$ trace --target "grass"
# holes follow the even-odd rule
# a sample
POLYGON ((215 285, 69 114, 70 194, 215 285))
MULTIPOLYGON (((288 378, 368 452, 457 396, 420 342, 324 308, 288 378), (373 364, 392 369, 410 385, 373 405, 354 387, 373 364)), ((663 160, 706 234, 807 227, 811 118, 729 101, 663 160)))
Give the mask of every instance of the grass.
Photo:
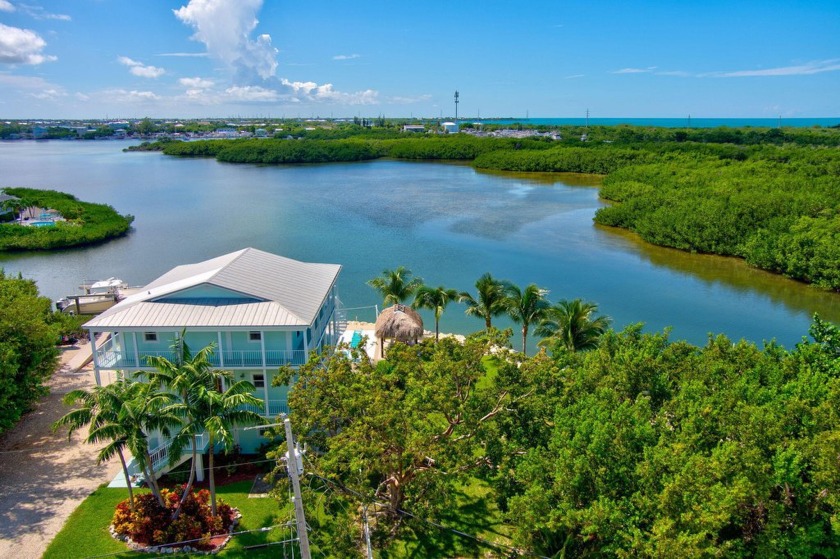
MULTIPOLYGON (((506 556, 487 545, 457 534, 451 530, 461 531, 487 541, 504 544, 509 543, 507 526, 502 521, 502 516, 493 500, 490 487, 476 479, 469 484, 455 488, 455 508, 450 512, 437 520, 439 524, 452 530, 443 529, 421 521, 411 521, 409 530, 386 549, 376 551, 376 556, 390 559, 405 558, 495 557, 506 556)), ((107 555, 115 558, 160 557, 173 555, 138 554, 127 550, 125 544, 111 538, 108 528, 116 505, 128 497, 127 490, 102 486, 91 494, 74 512, 44 554, 43 559, 79 559, 107 555)), ((272 498, 247 498, 252 481, 242 481, 217 488, 218 497, 240 510, 243 516, 236 531, 252 530, 293 521, 294 515, 290 505, 281 506, 279 500, 272 498)), ((290 539, 292 534, 289 528, 284 527, 235 536, 217 556, 221 559, 266 559, 284 556, 283 544, 247 549, 252 546, 259 546, 290 539)), ((335 520, 324 516, 323 507, 316 505, 311 523, 321 526, 319 530, 330 530, 335 520)), ((313 541, 313 553, 317 556, 332 556, 328 550, 318 551, 317 543, 313 541)), ((207 557, 202 555, 178 554, 177 557, 207 557)))
MULTIPOLYGON (((108 554, 116 558, 137 558, 139 553, 128 551, 125 544, 111 538, 108 528, 116 505, 129 496, 127 490, 102 486, 91 494, 74 512, 44 554, 43 559, 79 559, 108 554)), ((250 480, 217 487, 217 496, 240 510, 243 516, 236 531, 252 530, 283 523, 293 518, 289 508, 282 510, 277 500, 270 498, 247 498, 252 484, 250 480)), ((232 558, 266 559, 275 558, 282 553, 282 546, 275 545, 258 549, 245 549, 246 547, 281 541, 289 537, 288 529, 276 528, 271 530, 235 536, 217 556, 221 559, 232 558)), ((207 557, 203 555, 179 554, 178 557, 207 557)), ((164 555, 143 554, 144 557, 155 557, 164 555)))

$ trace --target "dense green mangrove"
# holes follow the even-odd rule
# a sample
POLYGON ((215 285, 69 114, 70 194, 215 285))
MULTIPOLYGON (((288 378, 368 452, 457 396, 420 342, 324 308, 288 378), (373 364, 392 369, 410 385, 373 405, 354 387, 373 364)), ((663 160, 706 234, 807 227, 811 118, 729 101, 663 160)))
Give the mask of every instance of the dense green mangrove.
POLYGON ((19 199, 19 205, 6 215, 10 218, 26 207, 35 207, 55 210, 65 219, 47 227, 23 226, 13 221, 0 222, 0 251, 41 250, 48 250, 93 244, 124 235, 128 232, 134 219, 132 215, 121 215, 109 205, 83 202, 71 195, 51 190, 43 190, 28 188, 7 188, 1 189, 6 193, 19 199))
POLYGON ((175 142, 146 146, 142 149, 161 148, 166 155, 212 157, 224 162, 266 164, 369 160, 384 157, 415 160, 468 160, 477 169, 523 172, 567 172, 605 175, 600 195, 613 204, 596 212, 596 223, 633 230, 650 243, 689 251, 741 257, 754 266, 840 292, 840 128, 795 129, 753 128, 682 129, 626 126, 588 128, 568 126, 554 129, 556 140, 543 136, 522 137, 484 137, 470 134, 399 136, 392 130, 355 128, 303 131, 292 139, 285 138, 175 142))

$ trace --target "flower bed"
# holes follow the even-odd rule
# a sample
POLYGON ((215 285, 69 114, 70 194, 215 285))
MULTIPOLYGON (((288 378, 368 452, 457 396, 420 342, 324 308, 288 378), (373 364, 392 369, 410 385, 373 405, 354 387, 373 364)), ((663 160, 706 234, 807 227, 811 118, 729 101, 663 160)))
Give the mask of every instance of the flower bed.
POLYGON ((203 489, 188 496, 177 519, 173 521, 172 516, 177 507, 183 491, 183 487, 174 490, 162 489, 161 493, 166 506, 162 507, 151 493, 135 496, 135 512, 131 512, 128 499, 117 504, 110 530, 113 536, 125 542, 134 550, 146 552, 193 552, 216 553, 224 547, 239 519, 239 512, 220 500, 217 501, 217 515, 212 517, 209 491, 203 489))

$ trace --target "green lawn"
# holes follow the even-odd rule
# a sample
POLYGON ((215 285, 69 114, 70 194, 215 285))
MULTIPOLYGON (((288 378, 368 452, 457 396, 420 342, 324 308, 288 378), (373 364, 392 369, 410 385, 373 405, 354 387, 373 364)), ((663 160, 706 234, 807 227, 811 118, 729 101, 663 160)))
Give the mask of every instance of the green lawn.
MULTIPOLYGON (((44 554, 44 559, 64 559, 85 558, 98 555, 109 554, 117 558, 139 557, 137 553, 127 551, 125 544, 113 539, 108 532, 108 527, 116 505, 129 496, 126 489, 107 488, 103 486, 92 493, 74 512, 44 554)), ((243 516, 236 531, 250 530, 284 523, 293 517, 288 509, 283 511, 275 498, 247 498, 252 481, 244 481, 217 488, 217 496, 240 510, 243 516)), ((245 546, 252 546, 289 539, 288 528, 277 528, 268 531, 237 535, 217 557, 222 558, 235 558, 244 557, 257 559, 282 557, 282 544, 264 548, 245 550, 245 546)), ((189 557, 194 555, 179 554, 178 557, 189 557)), ((206 557, 201 554, 194 557, 206 557)))
MULTIPOLYGON (((141 555, 127 551, 125 544, 113 539, 107 530, 116 505, 127 497, 127 490, 107 488, 103 486, 92 493, 69 518, 44 555, 44 559, 79 559, 109 554, 116 558, 135 558, 141 555)), ((416 520, 412 525, 416 529, 407 531, 402 538, 393 542, 389 549, 375 552, 376 557, 389 558, 421 558, 482 557, 506 556, 502 553, 495 555, 492 548, 446 530, 416 520)), ((469 485, 457 489, 456 509, 438 521, 441 525, 475 535, 484 540, 505 544, 509 542, 508 531, 494 502, 489 487, 477 480, 469 485)), ((239 509, 243 516, 236 531, 250 530, 285 523, 294 519, 290 504, 281 510, 279 500, 272 498, 247 498, 252 481, 244 481, 217 488, 217 496, 239 509)), ((246 547, 287 540, 293 535, 286 527, 235 536, 225 549, 216 556, 222 559, 275 559, 283 556, 283 543, 260 548, 245 549, 246 547)), ((312 523, 328 530, 332 520, 323 516, 323 510, 313 511, 312 523)), ((313 541, 313 556, 331 556, 328 550, 319 550, 313 541)), ((178 557, 207 557, 202 555, 177 554, 178 557)), ((142 555, 148 557, 165 555, 142 555)))

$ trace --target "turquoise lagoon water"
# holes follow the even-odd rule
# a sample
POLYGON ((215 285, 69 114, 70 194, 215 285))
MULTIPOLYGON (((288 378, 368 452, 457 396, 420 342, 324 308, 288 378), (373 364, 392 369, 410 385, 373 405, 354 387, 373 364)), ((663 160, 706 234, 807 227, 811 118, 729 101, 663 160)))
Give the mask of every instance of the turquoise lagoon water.
MULTIPOLYGON (((131 234, 99 246, 48 253, 7 254, 0 256, 0 268, 36 280, 41 292, 52 299, 74 292, 83 280, 117 276, 133 284, 145 284, 177 265, 196 262, 249 246, 306 261, 341 263, 340 294, 346 307, 367 307, 349 311, 349 319, 373 320, 377 295, 364 283, 387 268, 405 265, 429 283, 468 291, 483 272, 524 284, 533 282, 549 290, 551 300, 579 297, 597 302, 619 328, 642 321, 650 332, 672 327, 672 338, 703 344, 709 332, 760 342, 774 338, 789 348, 806 334, 813 312, 840 323, 840 296, 749 268, 738 260, 689 254, 639 243, 631 234, 593 226, 592 215, 601 204, 594 184, 573 176, 513 175, 477 172, 468 166, 383 160, 362 163, 264 167, 218 163, 214 160, 169 158, 158 153, 122 153, 125 142, 50 142, 0 142, 0 166, 3 170, 3 185, 58 189, 88 201, 103 202, 136 217, 131 234)), ((464 315, 462 305, 452 304, 442 318, 441 330, 466 334, 484 327, 481 321, 464 315)), ((433 317, 425 313, 427 328, 433 328, 433 317)))

